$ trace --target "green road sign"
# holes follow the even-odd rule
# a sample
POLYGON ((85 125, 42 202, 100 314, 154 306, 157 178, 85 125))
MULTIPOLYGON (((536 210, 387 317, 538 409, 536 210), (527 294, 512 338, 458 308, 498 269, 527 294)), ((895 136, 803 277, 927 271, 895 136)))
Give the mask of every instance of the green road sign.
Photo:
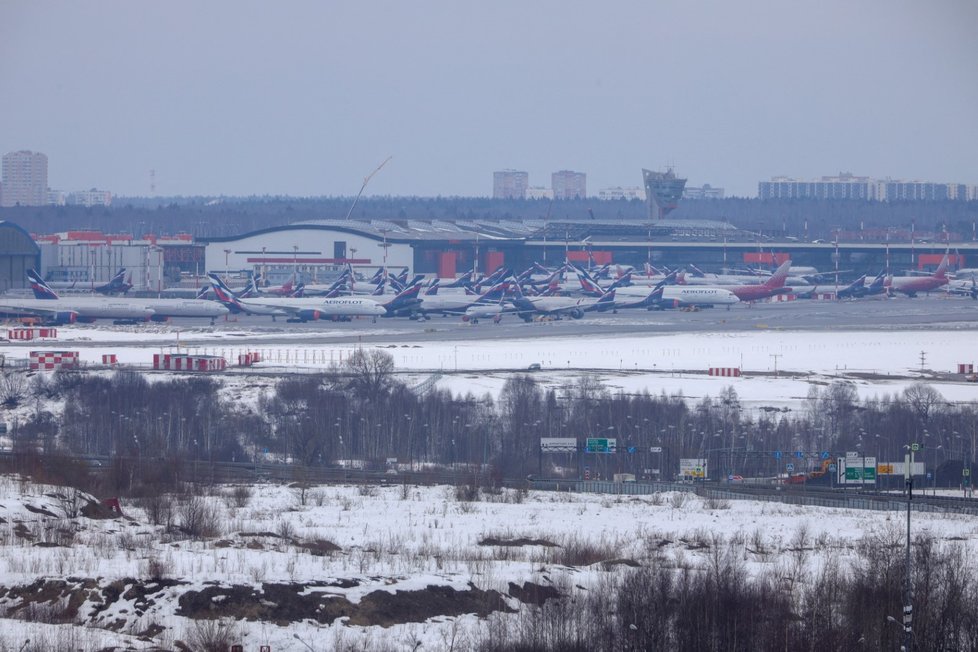
POLYGON ((586 444, 585 451, 595 453, 605 453, 616 452, 617 445, 617 440, 613 438, 586 438, 586 444))
POLYGON ((845 470, 845 475, 846 481, 875 481, 876 477, 876 469, 872 467, 860 468, 862 467, 851 467, 847 466, 845 470))
POLYGON ((966 477, 970 476, 971 474, 971 470, 968 468, 964 468, 962 472, 962 475, 966 477))
POLYGON ((914 452, 919 452, 919 451, 921 447, 919 443, 912 443, 911 446, 911 451, 914 452))

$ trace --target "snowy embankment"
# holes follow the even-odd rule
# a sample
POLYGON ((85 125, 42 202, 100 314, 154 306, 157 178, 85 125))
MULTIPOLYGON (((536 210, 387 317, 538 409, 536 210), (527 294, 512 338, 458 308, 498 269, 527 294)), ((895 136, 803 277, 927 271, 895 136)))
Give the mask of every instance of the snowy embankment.
MULTIPOLYGON (((452 487, 365 487, 225 487, 122 505, 125 517, 99 518, 70 514, 87 500, 64 489, 31 484, 5 475, 0 480, 0 586, 0 602, 5 618, 0 649, 17 649, 25 638, 35 642, 33 649, 54 649, 62 642, 86 649, 127 642, 139 650, 151 642, 170 650, 177 640, 200 641, 214 616, 231 638, 249 648, 296 649, 297 639, 316 652, 352 643, 388 649, 441 649, 444 641, 463 632, 474 639, 488 619, 505 619, 540 596, 571 595, 633 565, 662 564, 678 568, 707 568, 711 549, 721 545, 734 549, 753 574, 777 569, 790 555, 793 571, 818 569, 826 555, 845 562, 855 558, 861 538, 900 536, 903 520, 894 514, 752 502, 705 500, 686 492, 624 497, 543 492, 483 494, 476 501, 461 500, 452 487)), ((969 556, 978 550, 978 525, 972 517, 920 513, 914 517, 914 531, 961 543, 969 556)))
MULTIPOLYGON (((819 332, 784 332, 767 330, 758 332, 626 335, 605 334, 582 337, 537 337, 513 339, 487 339, 439 340, 436 333, 429 341, 362 345, 387 351, 411 384, 440 373, 437 385, 455 393, 498 394, 507 378, 537 362, 543 369, 534 376, 546 386, 559 387, 572 383, 584 372, 595 373, 611 390, 681 393, 693 399, 718 395, 724 387, 733 386, 746 408, 798 408, 812 385, 823 386, 835 380, 851 380, 861 398, 898 394, 918 379, 933 383, 946 400, 954 402, 972 401, 978 396, 975 385, 954 374, 959 363, 974 363, 973 332, 952 330, 819 332), (741 378, 708 376, 710 367, 736 367, 744 372, 741 378)), ((103 353, 115 353, 121 363, 149 366, 154 353, 179 351, 222 356, 235 365, 241 352, 261 351, 263 360, 253 370, 268 374, 323 370, 348 358, 358 345, 353 343, 331 344, 304 341, 300 334, 275 332, 197 329, 189 333, 162 326, 151 332, 104 328, 61 328, 58 342, 0 345, 0 351, 10 359, 24 359, 30 349, 78 349, 85 364, 99 364, 103 353)), ((230 385, 245 387, 255 382, 228 375, 230 385)))

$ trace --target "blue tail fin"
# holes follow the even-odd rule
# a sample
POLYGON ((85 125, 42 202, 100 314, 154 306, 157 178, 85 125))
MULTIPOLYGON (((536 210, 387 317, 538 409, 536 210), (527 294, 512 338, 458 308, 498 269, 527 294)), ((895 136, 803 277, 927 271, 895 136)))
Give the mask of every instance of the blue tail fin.
POLYGON ((51 289, 34 269, 29 269, 26 274, 29 280, 33 292, 36 299, 52 300, 60 297, 51 289))
POLYGON ((208 273, 213 288, 217 299, 229 309, 233 313, 238 313, 243 311, 237 296, 234 293, 216 273, 208 273))

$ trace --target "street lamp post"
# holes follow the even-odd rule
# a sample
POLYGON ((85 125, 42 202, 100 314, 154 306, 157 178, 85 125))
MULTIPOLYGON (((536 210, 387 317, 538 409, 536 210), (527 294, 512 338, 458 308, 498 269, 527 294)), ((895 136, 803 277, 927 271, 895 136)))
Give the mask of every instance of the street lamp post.
POLYGON ((903 610, 904 640, 905 651, 910 652, 912 643, 912 601, 911 562, 911 520, 913 477, 913 463, 914 459, 913 446, 908 451, 905 457, 905 478, 907 489, 907 525, 905 571, 905 602, 903 610))

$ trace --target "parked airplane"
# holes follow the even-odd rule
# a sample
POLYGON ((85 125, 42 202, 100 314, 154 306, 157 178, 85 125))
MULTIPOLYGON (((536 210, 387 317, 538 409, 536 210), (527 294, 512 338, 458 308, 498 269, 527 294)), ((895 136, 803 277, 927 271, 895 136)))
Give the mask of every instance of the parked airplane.
POLYGON ((219 301, 234 313, 243 313, 253 315, 267 315, 273 318, 284 317, 291 322, 301 322, 333 317, 371 316, 385 316, 387 312, 384 306, 371 299, 363 297, 310 298, 262 297, 243 299, 235 295, 217 274, 210 273, 210 278, 219 301))
POLYGON ((736 295, 740 301, 754 301, 770 297, 781 294, 786 294, 791 292, 791 287, 785 287, 785 281, 787 277, 790 266, 790 260, 786 260, 765 282, 759 285, 752 285, 730 286, 728 289, 736 295))
MULTIPOLYGON (((682 308, 687 307, 711 307, 717 305, 724 305, 728 307, 741 301, 730 288, 724 287, 692 286, 672 285, 676 272, 663 278, 651 289, 647 286, 639 286, 616 287, 614 283, 606 289, 617 292, 616 308, 628 308, 645 307, 649 309, 682 308)), ((586 291, 596 289, 603 292, 607 291, 578 270, 581 283, 586 291)))
POLYGON ((416 312, 428 318, 429 314, 454 315, 466 314, 470 307, 498 302, 505 294, 509 287, 508 283, 504 282, 494 286, 480 296, 476 296, 458 293, 442 295, 425 294, 420 297, 420 303, 415 307, 416 312))
POLYGON ((119 300, 101 297, 82 297, 60 298, 41 278, 34 269, 27 272, 35 298, 31 299, 4 299, 0 296, 0 314, 8 317, 23 318, 27 317, 36 318, 50 324, 63 324, 77 322, 90 323, 100 319, 109 319, 126 322, 146 321, 153 317, 153 310, 130 300, 119 300))
POLYGON ((885 272, 881 272, 873 280, 870 284, 866 284, 867 275, 864 275, 852 283, 843 288, 839 289, 836 293, 837 299, 858 298, 883 294, 885 291, 884 284, 886 277, 885 272))
POLYGON ((969 296, 973 299, 978 300, 978 284, 973 274, 970 279, 959 278, 948 282, 947 290, 948 294, 959 296, 969 296))
POLYGON ((96 293, 109 295, 122 294, 126 294, 133 286, 131 282, 131 272, 128 280, 126 277, 126 268, 123 267, 105 284, 95 287, 94 290, 96 293))
POLYGON ((914 297, 920 292, 929 292, 947 284, 949 279, 946 274, 949 256, 945 255, 933 275, 922 277, 889 277, 884 285, 889 295, 893 296, 896 291, 905 294, 909 297, 914 297))
POLYGON ((510 300, 521 318, 528 322, 532 320, 534 313, 559 318, 566 315, 574 319, 579 319, 583 317, 585 312, 610 309, 614 308, 615 294, 614 290, 607 292, 597 299, 584 297, 580 298, 564 297, 529 297, 525 296, 519 286, 515 285, 515 296, 510 300))
POLYGON ((328 285, 324 284, 311 284, 299 283, 297 287, 302 286, 302 294, 297 294, 294 290, 293 295, 311 297, 317 296, 328 297, 335 297, 352 292, 353 282, 353 275, 352 270, 348 268, 332 283, 328 285))
MULTIPOLYGON (((136 308, 141 307, 149 312, 148 318, 153 321, 162 322, 174 318, 209 318, 213 323, 217 318, 228 314, 228 309, 216 302, 196 299, 131 298, 127 298, 125 302, 136 308)), ((58 295, 31 269, 28 276, 36 298, 45 301, 59 300, 58 295)), ((110 299, 103 297, 90 297, 89 301, 95 306, 99 302, 106 302, 110 299)), ((117 319, 132 319, 125 317, 113 317, 117 319)))
MULTIPOLYGON (((189 288, 175 287, 163 289, 159 294, 160 298, 181 298, 206 299, 210 300, 216 299, 211 284, 205 284, 198 288, 189 288)), ((239 288, 232 288, 233 292, 240 298, 250 298, 259 294, 258 286, 262 275, 256 274, 249 279, 246 286, 239 288)))

